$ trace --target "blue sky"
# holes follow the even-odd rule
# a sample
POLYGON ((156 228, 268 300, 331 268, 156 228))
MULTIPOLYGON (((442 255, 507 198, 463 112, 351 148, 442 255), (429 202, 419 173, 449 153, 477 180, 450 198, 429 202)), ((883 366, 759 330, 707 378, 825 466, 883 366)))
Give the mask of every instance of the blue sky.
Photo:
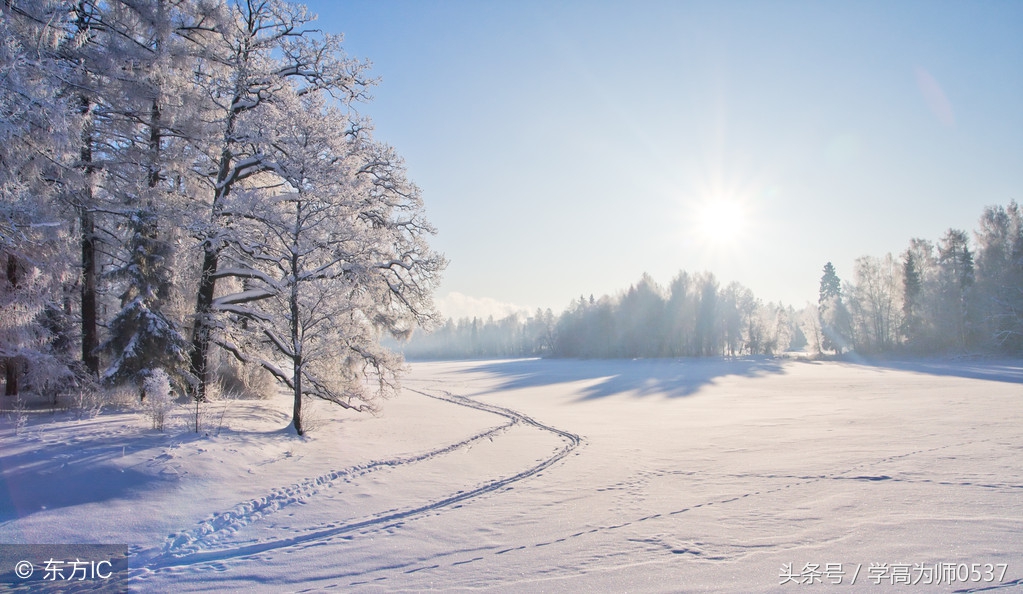
POLYGON ((949 227, 973 230, 984 206, 1023 197, 1023 2, 476 2, 424 1, 323 1, 307 3, 324 30, 345 33, 348 53, 371 61, 380 83, 361 110, 375 121, 377 137, 395 146, 424 195, 428 216, 440 231, 433 244, 451 260, 437 299, 445 314, 501 312, 504 304, 561 311, 575 296, 618 292, 648 273, 665 286, 680 269, 713 271, 721 282, 739 281, 763 299, 800 306, 815 298, 822 266, 829 260, 850 280, 855 257, 901 253, 912 236, 935 240, 949 227), (722 223, 720 211, 735 217, 734 224, 722 223))

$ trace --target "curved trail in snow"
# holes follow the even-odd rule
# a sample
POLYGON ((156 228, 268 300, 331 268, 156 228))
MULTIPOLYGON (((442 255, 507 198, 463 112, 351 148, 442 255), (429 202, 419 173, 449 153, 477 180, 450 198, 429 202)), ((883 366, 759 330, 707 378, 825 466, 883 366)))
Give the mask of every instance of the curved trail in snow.
POLYGON ((167 567, 178 567, 239 557, 305 544, 369 528, 384 528, 432 511, 458 504, 498 490, 538 474, 564 458, 583 442, 580 436, 540 422, 512 409, 485 403, 444 391, 437 395, 406 387, 412 393, 505 417, 509 422, 482 432, 462 441, 415 456, 373 463, 311 478, 289 488, 277 489, 268 495, 240 505, 231 511, 218 514, 188 535, 179 535, 160 552, 146 559, 146 552, 139 553, 144 560, 141 568, 152 570, 167 567), (203 548, 216 533, 233 532, 253 519, 314 494, 337 479, 358 476, 383 468, 392 468, 423 461, 470 446, 478 440, 490 437, 520 423, 555 435, 564 441, 564 445, 552 454, 534 465, 513 475, 488 481, 470 490, 460 491, 443 498, 415 506, 288 537, 233 547, 219 548, 203 548))

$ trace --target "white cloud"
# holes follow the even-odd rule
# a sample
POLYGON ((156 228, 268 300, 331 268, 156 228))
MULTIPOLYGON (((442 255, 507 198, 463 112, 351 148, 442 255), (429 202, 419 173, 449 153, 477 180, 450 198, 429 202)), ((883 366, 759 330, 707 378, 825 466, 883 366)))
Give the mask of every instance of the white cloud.
POLYGON ((514 313, 527 313, 528 309, 511 303, 503 302, 487 297, 475 297, 456 292, 451 292, 442 297, 435 298, 435 305, 444 317, 457 319, 475 317, 485 320, 492 315, 495 320, 506 317, 514 313))

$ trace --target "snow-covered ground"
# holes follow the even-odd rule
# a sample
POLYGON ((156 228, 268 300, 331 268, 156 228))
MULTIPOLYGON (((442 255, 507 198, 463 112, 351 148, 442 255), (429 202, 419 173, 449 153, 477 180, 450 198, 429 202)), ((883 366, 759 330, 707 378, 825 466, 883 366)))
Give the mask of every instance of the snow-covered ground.
MULTIPOLYGON (((409 591, 434 590, 553 591, 886 591, 901 586, 909 592, 1023 588, 1023 362, 962 360, 869 364, 752 359, 748 360, 439 362, 414 364, 400 397, 387 401, 376 418, 319 405, 311 434, 299 439, 286 430, 288 402, 234 401, 208 437, 186 433, 180 418, 162 433, 151 430, 146 416, 126 411, 78 421, 67 415, 35 414, 17 436, 11 420, 0 424, 0 543, 122 543, 132 551, 110 579, 75 580, 71 586, 119 591, 409 591)), ((23 589, 38 589, 45 570, 37 561, 32 579, 21 583, 6 566, 0 574, 23 589)), ((0 546, 5 562, 20 549, 0 546)))

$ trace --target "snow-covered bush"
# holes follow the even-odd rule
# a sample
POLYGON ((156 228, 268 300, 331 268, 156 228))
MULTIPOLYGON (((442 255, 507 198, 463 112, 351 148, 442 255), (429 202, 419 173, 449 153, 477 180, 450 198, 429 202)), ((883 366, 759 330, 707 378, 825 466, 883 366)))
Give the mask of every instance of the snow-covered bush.
POLYGON ((183 424, 183 430, 213 436, 219 435, 224 427, 226 414, 236 400, 251 397, 242 394, 221 382, 214 382, 207 387, 206 400, 198 402, 191 398, 183 408, 188 412, 179 419, 183 424))
POLYGON ((14 435, 18 436, 25 432, 25 428, 29 423, 29 413, 24 400, 17 396, 10 404, 10 418, 14 425, 14 435))
POLYGON ((273 377, 263 368, 255 364, 245 365, 237 361, 234 357, 223 351, 218 351, 213 357, 215 368, 213 374, 214 379, 208 389, 207 397, 216 400, 216 393, 224 395, 230 394, 232 399, 253 399, 266 400, 278 394, 278 387, 273 377))
POLYGON ((61 394, 59 398, 60 408, 73 414, 77 419, 94 418, 101 412, 103 401, 99 392, 86 386, 73 390, 67 391, 61 394))
POLYGON ((148 373, 143 383, 143 403, 147 414, 152 421, 153 428, 162 431, 164 427, 166 416, 172 405, 172 399, 170 379, 166 372, 161 369, 155 369, 148 373))

